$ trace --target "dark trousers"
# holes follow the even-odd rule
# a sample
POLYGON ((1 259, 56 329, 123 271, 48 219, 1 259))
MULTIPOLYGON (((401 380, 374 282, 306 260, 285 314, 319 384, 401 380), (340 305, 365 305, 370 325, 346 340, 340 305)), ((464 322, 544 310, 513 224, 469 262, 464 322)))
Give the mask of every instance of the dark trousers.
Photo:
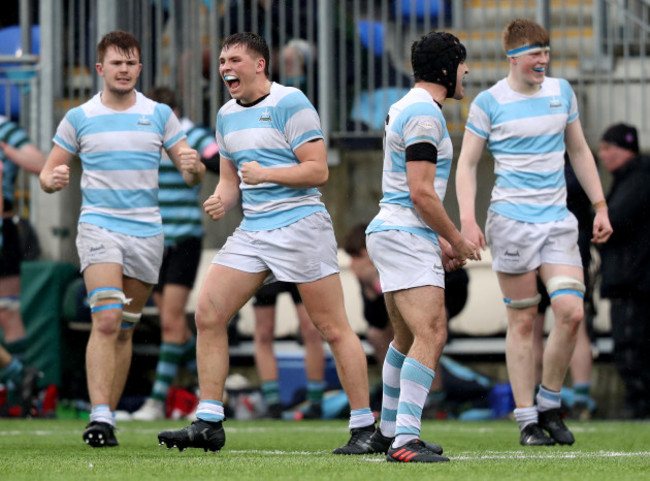
POLYGON ((611 302, 611 310, 612 336, 614 343, 614 362, 625 386, 625 401, 627 414, 637 418, 645 418, 650 417, 650 300, 635 298, 613 298, 611 302))

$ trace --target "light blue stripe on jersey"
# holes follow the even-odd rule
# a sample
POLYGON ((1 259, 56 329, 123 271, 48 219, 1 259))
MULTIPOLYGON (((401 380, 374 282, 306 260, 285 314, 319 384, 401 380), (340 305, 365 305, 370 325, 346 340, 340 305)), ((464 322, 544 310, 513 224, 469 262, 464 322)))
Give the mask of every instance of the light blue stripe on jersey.
POLYGON ((511 155, 515 155, 523 153, 533 153, 537 154, 563 152, 565 148, 564 141, 564 132, 555 134, 521 138, 510 138, 502 140, 489 139, 489 148, 494 156, 511 155))
POLYGON ((555 110, 559 113, 564 113, 568 112, 571 102, 571 97, 567 98, 563 96, 554 96, 533 97, 522 100, 499 104, 498 100, 493 95, 486 95, 476 98, 476 104, 486 112, 495 112, 492 122, 493 125, 499 125, 505 123, 529 118, 533 115, 545 115, 552 114, 555 110), (553 98, 557 101, 553 105, 558 105, 551 110, 549 106, 553 98))
POLYGON ((319 128, 318 130, 314 129, 315 130, 308 131, 294 139, 291 144, 291 148, 294 149, 308 141, 314 138, 320 137, 324 136, 322 132, 319 128))
POLYGON ((67 142, 62 138, 58 135, 54 134, 56 135, 53 138, 53 142, 57 144, 66 150, 70 151, 68 152, 76 153, 76 148, 71 144, 67 142))
MULTIPOLYGON (((436 178, 440 178, 448 180, 451 171, 452 159, 444 157, 438 157, 436 164, 436 178)), ((399 152, 389 152, 388 154, 391 158, 391 168, 390 172, 401 172, 406 173, 406 162, 404 158, 404 154, 399 152)), ((430 140, 429 143, 433 143, 430 140)))
POLYGON ((513 171, 506 171, 502 170, 494 171, 497 177, 496 181, 496 185, 501 188, 508 188, 519 189, 523 188, 530 189, 557 189, 566 185, 564 169, 552 172, 535 172, 513 171))
POLYGON ((240 226, 244 230, 250 231, 269 230, 290 225, 316 212, 322 211, 326 211, 325 205, 306 205, 280 211, 268 212, 262 212, 258 214, 250 214, 244 217, 240 226))
POLYGON ((383 202, 401 205, 405 207, 412 208, 414 207, 411 199, 410 192, 386 192, 381 200, 383 202))
POLYGON ((112 151, 111 154, 118 158, 128 159, 128 169, 125 169, 124 164, 118 162, 110 163, 106 162, 106 153, 85 153, 79 154, 83 162, 84 170, 111 170, 115 171, 134 170, 149 170, 158 168, 160 161, 160 152, 131 151, 112 151))
MULTIPOLYGON (((403 104, 404 106, 398 113, 398 115, 391 127, 391 131, 402 135, 406 125, 413 117, 424 116, 432 116, 443 122, 444 122, 444 118, 441 113, 440 110, 433 107, 433 100, 425 99, 424 101, 420 99, 421 100, 416 100, 409 104, 403 104)), ((406 94, 408 96, 413 90, 406 94)), ((394 106, 400 103, 398 101, 394 106)), ((410 138, 405 140, 410 141, 410 138)), ((433 137, 428 138, 433 139, 433 137)))
POLYGON ((562 205, 545 205, 523 204, 494 203, 489 208, 499 214, 506 217, 519 220, 523 222, 536 223, 541 223, 559 220, 566 218, 569 212, 566 206, 562 205))
POLYGON ((399 230, 408 232, 425 238, 438 245, 439 243, 437 233, 431 229, 421 227, 409 226, 397 226, 388 223, 384 220, 375 218, 371 222, 368 227, 367 232, 376 232, 394 230, 399 230))
POLYGON ((436 244, 438 243, 438 236, 420 217, 414 209, 408 182, 406 152, 408 146, 425 143, 435 146, 438 153, 435 176, 434 187, 440 201, 444 200, 453 154, 453 148, 444 117, 439 107, 425 89, 413 88, 401 99, 392 105, 389 111, 386 129, 382 184, 383 195, 379 205, 381 212, 370 222, 367 232, 394 230, 406 231, 425 238, 436 244))
MULTIPOLYGON (((263 167, 276 167, 289 168, 300 164, 293 150, 308 141, 324 138, 317 113, 304 94, 297 89, 273 83, 269 95, 255 106, 245 107, 232 100, 225 104, 218 112, 216 137, 222 157, 230 159, 239 171, 243 163, 256 161, 263 167)), ((242 230, 267 230, 283 227, 314 213, 326 210, 317 188, 295 189, 268 183, 250 187, 242 182, 241 187, 244 218, 241 224, 242 230)))
POLYGON ((117 209, 131 209, 135 207, 141 208, 144 207, 157 207, 157 193, 158 189, 140 190, 91 189, 85 188, 83 192, 83 201, 82 206, 104 207, 104 206, 117 209))
POLYGON ((232 153, 230 157, 239 169, 244 162, 256 161, 263 167, 268 167, 277 166, 288 167, 292 165, 298 165, 299 161, 295 157, 292 150, 288 146, 284 149, 278 149, 264 148, 241 150, 232 153), (294 161, 291 163, 286 162, 288 157, 294 157, 294 161))
POLYGON ((79 223, 87 223, 99 226, 112 231, 123 233, 137 237, 152 237, 162 233, 162 226, 160 223, 152 222, 132 221, 134 220, 123 218, 117 218, 97 213, 86 213, 80 215, 79 223))
POLYGON ((211 144, 215 142, 215 138, 213 132, 205 128, 198 126, 194 126, 186 132, 188 145, 192 148, 196 149, 201 156, 204 149, 211 144))
POLYGON ((203 233, 201 218, 202 212, 198 206, 198 202, 200 190, 200 185, 188 186, 185 182, 182 175, 168 157, 164 157, 160 163, 158 201, 160 205, 160 212, 163 223, 163 231, 165 239, 165 246, 171 246, 191 237, 201 237, 203 233))
POLYGON ((467 123, 466 124, 466 128, 470 130, 482 138, 487 139, 489 135, 489 133, 483 130, 482 130, 475 125, 468 119, 467 123))
POLYGON ((445 158, 439 157, 436 166, 436 179, 443 179, 448 180, 450 175, 452 160, 451 158, 445 158))
POLYGON ((168 222, 172 222, 176 221, 189 224, 193 221, 199 221, 199 226, 201 219, 201 212, 193 207, 179 206, 173 204, 163 207, 161 205, 161 213, 164 219, 168 219, 168 222))
POLYGON ((155 236, 162 232, 157 198, 158 172, 162 148, 169 149, 185 136, 178 120, 167 105, 157 103, 136 92, 134 105, 124 112, 114 112, 101 103, 101 92, 85 103, 69 111, 59 125, 54 140, 60 146, 80 155, 83 169, 81 183, 83 199, 81 221, 97 225, 118 232, 139 237, 155 236))
MULTIPOLYGON (((0 140, 17 149, 21 149, 22 147, 30 142, 26 132, 17 124, 0 115, 0 140)), ((8 158, 2 149, 0 149, 0 160, 3 166, 2 187, 2 193, 3 197, 13 202, 14 200, 15 183, 20 167, 8 158)))
POLYGON ((564 176, 565 131, 568 124, 578 118, 577 101, 570 84, 566 80, 547 77, 537 93, 527 96, 513 91, 504 78, 489 89, 478 94, 470 108, 466 128, 485 139, 495 161, 495 173, 497 177, 491 198, 491 210, 512 219, 530 223, 556 221, 566 218, 568 214, 566 207, 566 184, 564 176))
POLYGON ((295 189, 277 184, 272 184, 263 188, 246 188, 242 189, 242 203, 247 204, 260 204, 273 201, 279 199, 297 197, 318 194, 318 190, 315 188, 301 189, 295 189))

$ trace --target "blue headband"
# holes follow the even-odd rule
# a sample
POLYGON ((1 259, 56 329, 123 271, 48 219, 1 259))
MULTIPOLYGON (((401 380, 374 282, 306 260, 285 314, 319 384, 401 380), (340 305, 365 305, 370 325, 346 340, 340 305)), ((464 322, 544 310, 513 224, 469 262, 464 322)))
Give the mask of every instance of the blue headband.
POLYGON ((528 45, 507 51, 507 57, 518 57, 528 53, 534 53, 540 51, 550 51, 550 46, 547 44, 538 44, 534 45, 528 45))

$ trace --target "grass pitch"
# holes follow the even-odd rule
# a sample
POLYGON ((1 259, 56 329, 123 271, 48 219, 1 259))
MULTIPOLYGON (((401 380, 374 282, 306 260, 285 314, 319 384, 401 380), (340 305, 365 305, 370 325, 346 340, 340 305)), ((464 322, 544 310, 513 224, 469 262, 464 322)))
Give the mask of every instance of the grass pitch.
POLYGON ((440 443, 452 462, 429 465, 387 463, 382 456, 347 457, 330 454, 332 449, 347 442, 349 436, 346 421, 312 421, 294 422, 272 421, 227 421, 224 425, 227 437, 226 445, 220 453, 213 454, 192 448, 182 452, 158 446, 157 433, 161 430, 181 428, 187 423, 170 421, 119 423, 117 435, 120 446, 115 448, 92 448, 85 445, 80 437, 87 421, 75 420, 4 420, 0 421, 0 479, 4 481, 25 480, 153 480, 162 481, 185 480, 298 480, 411 481, 507 480, 608 481, 650 479, 650 422, 568 422, 576 438, 575 446, 553 447, 523 447, 518 444, 518 429, 513 421, 462 422, 458 421, 424 421, 422 438, 440 443))

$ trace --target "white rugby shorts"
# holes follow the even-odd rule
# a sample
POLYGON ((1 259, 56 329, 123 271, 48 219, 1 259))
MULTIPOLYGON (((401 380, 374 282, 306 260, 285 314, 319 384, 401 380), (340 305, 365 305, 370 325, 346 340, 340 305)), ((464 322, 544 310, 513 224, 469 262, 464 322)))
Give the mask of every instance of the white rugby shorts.
POLYGON ((136 237, 111 231, 95 225, 81 222, 78 226, 78 233, 76 239, 76 244, 82 272, 90 265, 102 263, 116 263, 122 265, 123 275, 137 279, 145 283, 154 284, 158 282, 159 272, 161 267, 164 247, 164 237, 162 233, 152 237, 136 237))
POLYGON ((337 246, 330 216, 325 212, 320 211, 303 218, 292 224, 277 229, 254 231, 243 230, 238 227, 215 256, 211 262, 249 273, 270 272, 264 283, 279 281, 298 283, 306 283, 316 281, 340 271, 337 256, 337 246))
POLYGON ((389 292, 425 286, 445 287, 445 272, 442 263, 442 252, 438 245, 423 237, 406 231, 396 230, 371 232, 366 238, 366 244, 369 255, 379 273, 382 292, 389 292))
POLYGON ((541 223, 526 223, 505 217, 490 210, 487 219, 485 233, 487 242, 490 248, 493 261, 493 269, 498 272, 513 274, 522 274, 536 269, 543 264, 555 264, 582 267, 581 257, 578 246, 578 222, 574 215, 570 213, 564 220, 541 223))

